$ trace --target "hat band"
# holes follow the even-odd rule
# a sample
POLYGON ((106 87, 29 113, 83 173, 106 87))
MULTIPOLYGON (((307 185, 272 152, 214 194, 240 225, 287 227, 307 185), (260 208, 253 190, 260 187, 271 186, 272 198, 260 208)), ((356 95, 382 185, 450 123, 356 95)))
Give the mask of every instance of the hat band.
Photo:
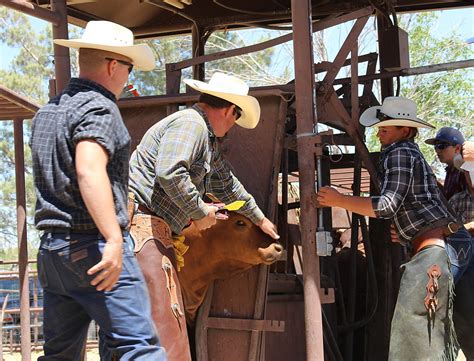
POLYGON ((384 113, 379 109, 377 109, 376 112, 376 118, 380 120, 380 121, 384 121, 396 119, 396 118, 391 117, 388 115, 384 113))

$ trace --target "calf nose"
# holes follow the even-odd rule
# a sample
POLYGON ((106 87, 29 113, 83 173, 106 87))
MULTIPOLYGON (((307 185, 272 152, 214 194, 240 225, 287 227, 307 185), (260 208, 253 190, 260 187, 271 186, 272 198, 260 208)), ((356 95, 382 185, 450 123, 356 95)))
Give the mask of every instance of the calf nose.
POLYGON ((274 244, 273 245, 273 246, 275 250, 277 253, 281 253, 283 250, 283 246, 280 244, 276 243, 274 244))

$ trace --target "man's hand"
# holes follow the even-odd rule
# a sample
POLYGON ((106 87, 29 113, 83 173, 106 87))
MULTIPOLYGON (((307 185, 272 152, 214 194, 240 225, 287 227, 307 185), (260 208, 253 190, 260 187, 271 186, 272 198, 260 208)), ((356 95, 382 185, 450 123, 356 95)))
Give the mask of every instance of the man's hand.
POLYGON ((332 187, 326 186, 327 187, 322 187, 316 195, 317 199, 318 202, 320 206, 325 206, 329 207, 336 206, 339 202, 340 204, 339 200, 342 196, 342 194, 332 187))
POLYGON ((107 241, 105 245, 101 261, 87 271, 87 275, 98 275, 91 281, 91 285, 95 286, 98 291, 110 291, 118 280, 122 269, 123 238, 119 241, 107 241))
POLYGON ((257 224, 263 232, 267 234, 271 237, 276 240, 280 238, 280 236, 278 235, 276 226, 267 218, 265 217, 257 224))
POLYGON ((209 204, 208 208, 208 212, 207 216, 198 220, 193 221, 196 226, 199 230, 204 230, 209 228, 216 224, 216 212, 218 211, 218 207, 209 204))

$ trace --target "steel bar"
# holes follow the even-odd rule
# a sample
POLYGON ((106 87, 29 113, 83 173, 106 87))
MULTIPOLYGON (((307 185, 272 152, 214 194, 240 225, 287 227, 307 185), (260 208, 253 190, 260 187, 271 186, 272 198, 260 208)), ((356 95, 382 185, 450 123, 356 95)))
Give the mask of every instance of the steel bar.
MULTIPOLYGON (((54 44, 54 59, 56 82, 56 94, 58 94, 65 88, 69 81, 71 76, 70 71, 70 57, 69 48, 54 44)), ((60 16, 60 20, 57 24, 53 24, 52 29, 53 39, 68 39, 67 5, 65 0, 52 0, 51 2, 52 10, 60 16)))
MULTIPOLYGON (((377 21, 377 30, 378 34, 377 35, 379 46, 379 48, 382 48, 382 44, 384 43, 385 39, 383 30, 390 26, 391 26, 384 15, 378 12, 376 17, 377 21)), ((392 77, 388 77, 381 80, 380 88, 382 99, 384 99, 389 96, 394 96, 394 90, 393 81, 392 77)), ((384 54, 379 54, 379 60, 381 63, 384 56, 384 54)))
MULTIPOLYGON (((360 76, 358 81, 361 83, 368 83, 374 81, 374 80, 391 78, 399 76, 405 77, 438 72, 455 70, 467 68, 474 67, 474 59, 468 59, 470 60, 465 60, 446 63, 436 64, 405 69, 400 70, 396 71, 384 72, 360 76)), ((346 78, 335 79, 333 85, 346 84, 351 83, 351 78, 350 77, 346 78)))
POLYGON ((326 75, 323 80, 323 83, 329 84, 333 84, 336 77, 342 66, 345 64, 347 57, 353 46, 354 42, 356 42, 360 34, 368 20, 368 15, 357 19, 346 39, 342 45, 332 64, 332 68, 326 75))
POLYGON ((317 226, 316 210, 312 201, 315 190, 314 184, 315 178, 314 143, 306 136, 314 133, 317 121, 315 114, 316 109, 314 82, 312 33, 311 24, 311 4, 309 0, 292 0, 291 2, 294 37, 293 45, 294 49, 295 77, 296 106, 297 124, 298 161, 300 182, 301 215, 300 224, 303 253, 303 277, 305 321, 306 357, 307 361, 324 361, 324 355, 320 287, 320 279, 319 258, 316 253, 316 239, 315 235, 317 226))
POLYGON ((30 2, 23 0, 0 0, 0 4, 10 8, 24 13, 49 22, 57 26, 60 22, 60 16, 56 12, 45 9, 38 6, 30 2))
MULTIPOLYGON (((192 58, 201 56, 205 54, 205 40, 201 33, 205 30, 201 27, 197 28, 193 25, 192 32, 192 58)), ((205 63, 200 63, 193 65, 193 78, 201 81, 205 81, 205 63)))
MULTIPOLYGON (((287 111, 287 99, 282 97, 280 100, 279 109, 276 122, 276 138, 274 144, 274 151, 272 165, 272 174, 269 186, 270 194, 266 211, 267 217, 276 224, 277 216, 278 178, 281 162, 281 157, 283 149, 285 130, 285 122, 287 111)), ((265 265, 260 265, 259 270, 255 304, 253 318, 257 320, 263 319, 265 315, 266 298, 268 287, 268 281, 269 267, 265 265)), ((257 360, 259 342, 266 336, 259 331, 252 331, 249 349, 249 360, 257 360)))
POLYGON ((30 320, 29 287, 28 262, 28 254, 26 226, 26 205, 25 182, 24 144, 23 131, 23 119, 14 119, 14 138, 15 160, 16 203, 17 211, 17 234, 19 254, 19 279, 20 301, 20 314, 21 336, 22 341, 21 348, 22 361, 31 361, 30 320))
MULTIPOLYGON (((175 63, 169 64, 173 69, 173 70, 186 68, 193 65, 200 63, 227 58, 250 53, 266 49, 289 41, 293 40, 293 34, 291 33, 264 42, 249 46, 236 49, 228 50, 214 53, 190 59, 175 63)), ((313 25, 312 32, 320 31, 325 29, 363 16, 367 16, 371 14, 373 10, 370 6, 342 16, 325 20, 322 20, 313 25)))

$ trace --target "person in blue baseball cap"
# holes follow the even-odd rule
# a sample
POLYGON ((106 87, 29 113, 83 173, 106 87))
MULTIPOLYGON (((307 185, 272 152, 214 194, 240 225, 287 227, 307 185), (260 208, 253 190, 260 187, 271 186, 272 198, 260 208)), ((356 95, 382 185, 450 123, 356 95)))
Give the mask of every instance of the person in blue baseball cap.
POLYGON ((455 194, 465 190, 466 188, 466 183, 465 178, 458 169, 455 168, 454 163, 455 156, 461 153, 462 146, 465 140, 464 137, 460 131, 451 127, 443 127, 437 132, 436 137, 425 140, 426 144, 434 145, 434 148, 440 162, 447 164, 446 171, 446 175, 442 191, 447 200, 448 200, 455 194))

